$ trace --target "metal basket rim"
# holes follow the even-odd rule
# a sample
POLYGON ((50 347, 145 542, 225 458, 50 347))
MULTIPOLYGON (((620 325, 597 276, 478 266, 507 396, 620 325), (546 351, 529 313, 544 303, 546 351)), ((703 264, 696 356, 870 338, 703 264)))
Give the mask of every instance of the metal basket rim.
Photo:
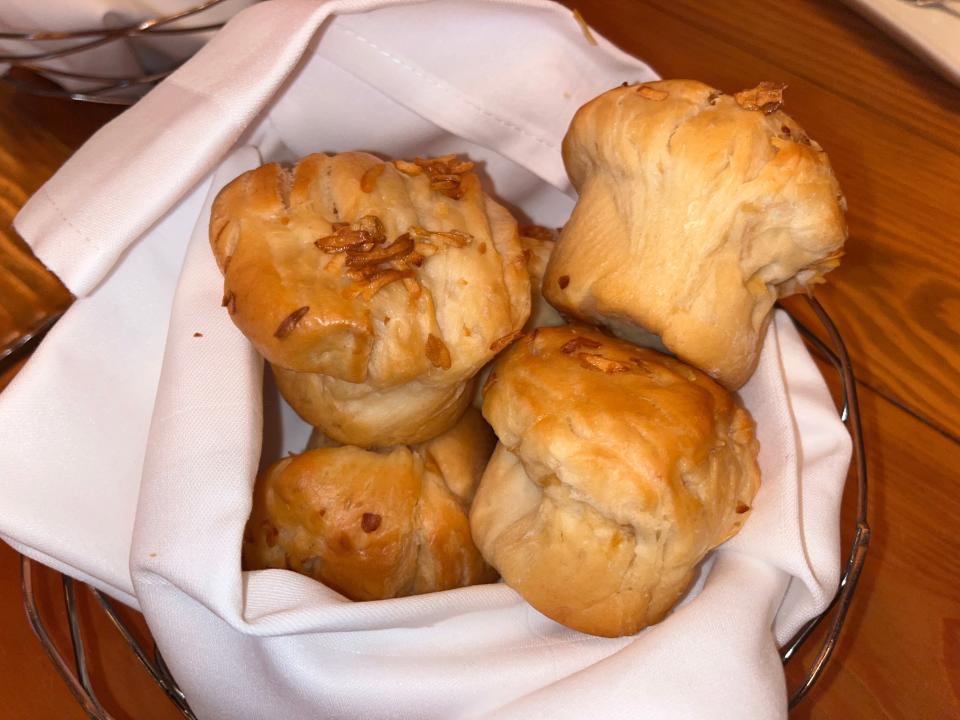
POLYGON ((50 80, 61 78, 87 82, 94 85, 81 91, 74 91, 59 87, 49 88, 24 82, 6 72, 0 78, 20 91, 50 97, 59 97, 88 102, 124 105, 133 104, 140 97, 134 93, 116 94, 122 91, 152 86, 174 71, 176 66, 158 72, 116 77, 94 74, 63 71, 41 66, 36 63, 82 53, 118 41, 148 36, 155 38, 216 31, 225 23, 213 23, 183 27, 166 27, 172 23, 192 17, 229 0, 203 0, 199 3, 178 11, 111 28, 90 28, 68 31, 30 30, 0 32, 0 40, 37 43, 76 41, 76 44, 51 50, 18 54, 6 53, 0 54, 0 63, 9 64, 11 68, 22 68, 50 80))

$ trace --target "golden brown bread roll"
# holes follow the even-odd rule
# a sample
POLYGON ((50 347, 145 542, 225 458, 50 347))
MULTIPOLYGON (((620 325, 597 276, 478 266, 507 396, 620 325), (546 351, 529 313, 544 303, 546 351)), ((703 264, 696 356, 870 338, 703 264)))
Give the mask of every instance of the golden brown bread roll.
POLYGON ((736 533, 746 519, 759 483, 758 448, 749 414, 732 395, 701 372, 657 352, 635 346, 581 325, 540 329, 517 342, 497 360, 485 387, 483 411, 501 441, 483 476, 471 513, 472 534, 485 559, 533 606, 551 618, 580 631, 606 636, 629 635, 663 618, 693 581, 695 568, 708 551, 736 533))
POLYGON ((373 451, 347 446, 332 447, 325 439, 314 443, 326 446, 275 462, 256 483, 252 511, 244 538, 243 556, 245 569, 287 568, 310 576, 354 600, 375 600, 456 588, 496 580, 496 574, 484 563, 471 538, 467 513, 484 466, 496 440, 476 410, 470 409, 453 428, 422 446, 373 451))
POLYGON ((210 228, 211 245, 225 279, 224 303, 234 322, 275 368, 280 392, 305 419, 342 443, 366 447, 421 442, 451 426, 469 402, 471 377, 495 354, 498 340, 521 329, 530 311, 529 283, 515 222, 508 212, 484 194, 470 164, 450 156, 412 162, 386 163, 364 152, 331 156, 312 154, 289 169, 271 163, 241 176, 224 188, 213 203, 210 228))
POLYGON ((443 432, 456 422, 475 394, 476 383, 472 378, 450 385, 434 386, 415 380, 397 387, 378 390, 365 383, 350 383, 317 373, 297 373, 273 366, 272 370, 281 394, 302 418, 339 442, 365 447, 389 447, 425 441, 443 432))
POLYGON ((775 300, 814 285, 838 263, 846 236, 845 203, 825 152, 780 108, 782 87, 769 84, 730 97, 698 81, 672 80, 616 88, 589 102, 577 112, 562 145, 565 166, 581 196, 548 265, 543 293, 561 312, 608 326, 617 335, 646 345, 652 332, 677 356, 709 373, 731 389, 741 386, 752 373, 775 300))

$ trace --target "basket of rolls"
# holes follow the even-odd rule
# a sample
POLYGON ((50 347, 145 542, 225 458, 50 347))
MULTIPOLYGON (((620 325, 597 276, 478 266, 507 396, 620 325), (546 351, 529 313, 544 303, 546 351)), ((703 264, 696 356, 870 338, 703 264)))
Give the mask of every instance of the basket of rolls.
POLYGON ((82 148, 19 216, 18 229, 79 298, 0 403, 0 416, 53 392, 95 420, 56 439, 74 452, 48 453, 38 438, 2 450, 4 462, 27 451, 45 456, 40 477, 63 493, 64 463, 83 455, 77 471, 87 481, 80 519, 49 532, 4 518, 3 533, 21 549, 142 610, 172 673, 199 718, 710 717, 785 718, 788 702, 778 648, 831 603, 839 576, 839 505, 852 447, 823 380, 777 298, 811 290, 839 261, 846 235, 844 200, 825 152, 787 112, 784 87, 772 82, 720 90, 694 80, 660 80, 646 65, 584 31, 564 8, 546 2, 312 3, 283 0, 256 5, 235 17, 196 57, 82 148), (104 373, 81 384, 55 358, 80 337, 104 373))

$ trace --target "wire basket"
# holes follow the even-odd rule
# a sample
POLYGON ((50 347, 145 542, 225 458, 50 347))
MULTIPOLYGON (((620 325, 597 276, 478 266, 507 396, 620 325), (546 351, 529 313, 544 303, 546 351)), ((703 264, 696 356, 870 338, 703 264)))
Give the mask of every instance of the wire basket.
MULTIPOLYGON (((856 524, 853 538, 835 596, 824 612, 809 622, 780 652, 784 665, 790 662, 820 624, 829 619, 830 624, 822 644, 800 684, 789 695, 789 708, 794 708, 809 692, 822 675, 838 642, 866 557, 871 535, 867 519, 867 469, 855 379, 848 353, 838 330, 821 304, 810 295, 805 300, 827 332, 829 343, 825 342, 791 315, 800 332, 814 350, 833 366, 839 377, 841 389, 840 416, 853 438, 853 461, 857 479, 856 524)), ((95 720, 113 720, 113 716, 100 703, 90 680, 76 603, 77 581, 62 575, 63 590, 73 654, 72 661, 65 658, 56 647, 40 615, 33 581, 32 561, 22 555, 21 564, 23 601, 31 626, 54 665, 83 709, 95 720)), ((196 720, 187 700, 166 666, 156 645, 148 653, 121 618, 108 597, 94 588, 89 589, 97 603, 129 646, 132 652, 185 718, 196 720)))
POLYGON ((13 32, 0 32, 0 41, 15 42, 28 45, 31 49, 25 52, 0 54, 0 63, 9 64, 11 68, 1 78, 21 91, 44 96, 62 97, 80 101, 124 105, 133 104, 152 87, 176 69, 180 63, 172 62, 170 67, 154 72, 144 72, 125 75, 111 75, 71 72, 54 68, 44 64, 49 61, 83 53, 114 43, 134 43, 139 39, 158 39, 212 32, 222 27, 223 23, 198 23, 185 26, 169 27, 174 24, 197 16, 225 3, 230 0, 207 0, 170 14, 111 28, 95 28, 70 31, 52 31, 40 30, 13 32), (80 84, 83 89, 70 89, 64 85, 80 84), (25 75, 10 71, 15 69, 30 71, 25 75), (56 49, 45 49, 55 45, 56 49))
MULTIPOLYGON (((129 105, 137 101, 144 93, 176 69, 178 62, 163 70, 126 75, 110 75, 69 72, 49 67, 43 63, 119 42, 135 42, 140 38, 158 38, 206 33, 219 29, 223 23, 205 23, 196 16, 230 0, 206 0, 175 13, 117 27, 63 32, 40 31, 0 32, 0 41, 26 42, 36 51, 14 54, 0 54, 0 62, 28 73, 8 72, 1 78, 24 92, 89 102, 129 105), (186 19, 197 21, 185 26, 170 27, 186 19), (82 83, 82 91, 62 86, 82 83)), ((792 709, 809 693, 828 665, 851 604, 870 541, 870 529, 867 520, 867 471, 855 379, 847 350, 834 323, 819 302, 810 295, 805 299, 827 332, 829 343, 823 342, 815 333, 793 318, 804 339, 838 372, 841 388, 840 416, 853 437, 854 463, 858 483, 855 532, 835 596, 825 611, 812 620, 780 651, 783 664, 791 662, 819 625, 832 617, 822 645, 799 685, 790 693, 788 706, 792 709)), ((22 600, 31 626, 55 667, 85 712, 96 720, 114 720, 101 703, 91 683, 76 601, 78 581, 61 575, 73 659, 66 659, 55 645, 39 613, 31 560, 21 555, 22 600)), ((117 612, 109 597, 91 587, 87 588, 140 663, 185 718, 196 719, 155 644, 148 652, 117 612)), ((57 317, 46 321, 37 338, 57 317)), ((33 334, 27 334, 19 344, 28 344, 33 334)))

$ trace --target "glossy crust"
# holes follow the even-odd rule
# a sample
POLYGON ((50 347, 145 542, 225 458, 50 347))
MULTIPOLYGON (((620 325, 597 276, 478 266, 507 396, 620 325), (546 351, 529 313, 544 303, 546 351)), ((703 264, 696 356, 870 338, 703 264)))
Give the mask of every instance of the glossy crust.
POLYGON ((484 474, 470 515, 474 540, 489 563, 537 609, 557 621, 581 631, 604 636, 630 635, 665 616, 690 585, 698 563, 709 550, 736 533, 746 519, 759 484, 758 449, 750 416, 737 399, 703 373, 652 350, 640 348, 579 325, 542 329, 519 341, 497 360, 485 390, 483 412, 501 441, 484 474))
POLYGON ((358 448, 328 445, 274 463, 256 483, 253 509, 245 532, 243 555, 245 569, 287 568, 310 576, 354 600, 375 600, 450 589, 495 580, 496 574, 484 563, 471 538, 467 514, 476 486, 494 443, 492 432, 475 410, 469 410, 453 428, 425 445, 374 452, 358 448))
POLYGON ((210 241, 224 279, 224 303, 233 320, 266 359, 286 376, 277 384, 296 411, 342 442, 367 446, 420 442, 426 426, 434 436, 456 421, 469 380, 495 354, 490 345, 522 327, 530 312, 529 282, 515 222, 507 211, 484 195, 470 163, 450 157, 428 162, 394 164, 364 153, 307 156, 289 170, 272 163, 242 175, 222 190, 212 206, 210 241), (366 425, 360 416, 350 425, 337 419, 354 414, 354 408, 338 405, 345 397, 348 404, 363 400, 375 422, 366 425), (393 427, 382 435, 375 421, 386 415, 394 419, 393 427), (366 245, 341 246, 343 237, 376 239, 366 245), (408 436, 395 430, 404 423, 414 429, 408 436))
POLYGON ((645 344, 646 332, 657 334, 672 352, 732 388, 740 387, 752 374, 774 301, 820 282, 824 273, 838 264, 847 232, 844 217, 845 203, 825 152, 780 108, 782 87, 767 85, 731 97, 696 81, 673 80, 615 88, 579 109, 563 142, 563 158, 580 198, 552 256, 545 277, 544 294, 561 312, 608 326, 616 335, 645 344))

